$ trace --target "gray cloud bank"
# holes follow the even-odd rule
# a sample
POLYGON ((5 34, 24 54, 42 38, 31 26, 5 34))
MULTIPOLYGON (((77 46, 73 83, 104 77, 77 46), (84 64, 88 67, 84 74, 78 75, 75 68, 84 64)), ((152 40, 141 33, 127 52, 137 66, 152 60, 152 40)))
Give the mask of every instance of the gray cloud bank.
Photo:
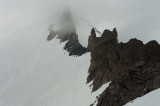
POLYGON ((119 35, 119 37, 120 41, 124 41, 124 42, 128 41, 131 37, 135 37, 144 41, 145 43, 150 40, 154 39, 160 42, 160 37, 158 36, 160 33, 160 5, 159 7, 160 1, 158 0, 120 0, 78 0, 80 1, 74 0, 0 0, 0 36, 5 36, 8 30, 13 30, 15 27, 20 25, 20 23, 24 23, 24 21, 27 23, 31 23, 38 19, 38 18, 44 16, 48 16, 50 20, 55 15, 57 10, 58 11, 63 10, 66 6, 70 7, 72 11, 76 13, 78 15, 86 19, 95 26, 101 31, 105 29, 111 29, 111 30, 115 27, 117 28, 119 35))

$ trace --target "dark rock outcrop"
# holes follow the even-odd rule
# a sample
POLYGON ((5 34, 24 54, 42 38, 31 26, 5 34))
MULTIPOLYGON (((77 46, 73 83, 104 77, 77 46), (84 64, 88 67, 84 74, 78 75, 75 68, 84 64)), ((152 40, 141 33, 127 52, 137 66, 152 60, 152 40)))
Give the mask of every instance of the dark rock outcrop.
POLYGON ((87 48, 82 46, 79 42, 77 33, 76 32, 76 27, 74 22, 72 18, 72 16, 69 10, 67 10, 63 13, 62 18, 60 24, 61 28, 59 30, 55 31, 54 31, 52 27, 54 26, 52 24, 49 29, 50 30, 50 34, 48 35, 47 40, 49 41, 56 37, 56 35, 59 40, 60 38, 60 42, 64 42, 67 41, 66 46, 65 44, 64 49, 68 51, 69 52, 69 56, 73 56, 72 55, 76 56, 80 56, 85 53, 87 52, 87 48))
POLYGON ((126 43, 118 43, 118 38, 117 40, 118 35, 116 29, 112 31, 106 30, 103 33, 101 37, 96 37, 96 35, 94 29, 92 29, 91 34, 89 38, 88 46, 87 50, 91 52, 91 63, 89 69, 89 75, 87 79, 87 82, 91 82, 93 79, 93 91, 97 90, 99 88, 105 83, 112 81, 109 86, 100 96, 98 99, 98 103, 97 106, 121 106, 133 100, 138 97, 140 97, 160 87, 160 45, 155 41, 151 41, 144 45, 142 41, 136 39, 132 39, 130 40, 126 43))
POLYGON ((89 36, 88 47, 88 51, 92 52, 91 53, 91 64, 89 68, 89 75, 87 79, 87 82, 89 82, 93 80, 93 91, 97 90, 100 87, 105 83, 106 83, 111 80, 112 80, 114 76, 118 75, 121 72, 117 71, 113 71, 111 70, 115 70, 120 69, 118 68, 122 66, 121 65, 117 65, 117 67, 113 67, 114 64, 118 64, 119 56, 117 48, 118 44, 117 36, 117 32, 115 28, 113 31, 105 30, 102 35, 101 37, 96 37, 96 35, 94 29, 92 29, 91 34, 90 38, 89 36))
POLYGON ((77 34, 70 36, 66 44, 65 43, 64 49, 68 51, 69 52, 69 56, 76 55, 76 56, 80 56, 87 52, 87 48, 84 47, 79 43, 78 36, 77 34))
POLYGON ((80 56, 86 53, 87 52, 87 48, 82 46, 79 42, 78 37, 79 36, 75 33, 66 33, 68 34, 64 33, 63 33, 51 31, 48 37, 47 38, 48 41, 52 40, 57 34, 57 38, 60 39, 60 42, 64 42, 67 41, 64 47, 64 50, 67 50, 69 52, 69 56, 80 56))

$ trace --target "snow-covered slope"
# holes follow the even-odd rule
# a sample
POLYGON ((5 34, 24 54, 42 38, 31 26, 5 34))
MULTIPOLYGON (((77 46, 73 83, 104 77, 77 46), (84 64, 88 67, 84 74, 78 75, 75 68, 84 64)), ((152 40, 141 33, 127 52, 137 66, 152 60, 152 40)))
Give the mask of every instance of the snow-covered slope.
MULTIPOLYGON (((66 42, 60 43, 58 39, 54 39, 49 42, 46 39, 49 33, 48 29, 49 23, 45 21, 44 22, 40 22, 36 22, 31 24, 26 24, 22 25, 12 32, 7 32, 9 35, 0 40, 0 106, 88 106, 93 103, 98 95, 102 93, 104 89, 109 85, 107 84, 103 85, 100 89, 95 92, 91 93, 90 84, 86 84, 86 79, 88 74, 88 70, 90 62, 90 53, 85 54, 79 57, 69 57, 67 52, 64 50, 62 50, 66 42)), ((159 98, 159 89, 150 93, 143 97, 137 99, 130 103, 126 104, 126 106, 159 106, 160 103, 159 98)), ((77 25, 77 34, 78 32, 80 42, 85 46, 86 46, 90 29, 90 27, 86 26, 84 27, 85 22, 79 22, 79 25, 77 25)))
POLYGON ((160 97, 160 89, 156 89, 158 90, 153 91, 150 93, 144 96, 145 97, 138 98, 135 100, 125 105, 126 106, 160 106, 160 99, 159 101, 160 97))
POLYGON ((90 54, 88 53, 80 57, 69 57, 66 51, 62 50, 65 43, 59 43, 59 39, 55 39, 49 42, 47 42, 46 38, 49 32, 47 30, 49 24, 45 22, 37 23, 30 24, 23 27, 3 39, 0 43, 0 106, 88 106, 93 103, 97 95, 101 93, 108 85, 107 84, 101 87, 102 88, 92 94, 90 87, 86 84, 86 80, 88 73, 88 69, 90 62, 90 54))

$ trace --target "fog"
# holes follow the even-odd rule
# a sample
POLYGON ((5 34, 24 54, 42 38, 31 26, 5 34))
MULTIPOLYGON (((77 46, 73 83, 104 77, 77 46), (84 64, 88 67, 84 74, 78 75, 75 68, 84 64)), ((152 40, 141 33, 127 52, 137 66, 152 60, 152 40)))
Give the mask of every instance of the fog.
POLYGON ((160 6, 159 8, 160 1, 158 0, 122 0, 124 1, 116 0, 78 0, 80 1, 74 0, 0 0, 0 38, 2 38, 6 36, 11 32, 23 26, 32 23, 34 23, 38 20, 43 19, 50 20, 54 20, 58 15, 62 11, 68 6, 75 15, 82 17, 102 32, 103 32, 104 29, 108 29, 112 30, 115 26, 116 27, 119 35, 119 40, 125 42, 129 40, 131 38, 137 38, 144 41, 145 43, 150 40, 156 40, 160 43, 160 37, 158 36, 160 33, 160 20, 159 22, 160 16, 160 6))

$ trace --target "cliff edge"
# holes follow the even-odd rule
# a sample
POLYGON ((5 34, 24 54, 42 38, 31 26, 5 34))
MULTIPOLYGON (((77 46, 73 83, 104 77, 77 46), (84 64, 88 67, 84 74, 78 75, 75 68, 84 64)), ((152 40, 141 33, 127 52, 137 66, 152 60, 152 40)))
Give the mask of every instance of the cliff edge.
POLYGON ((118 43, 118 34, 115 28, 114 27, 113 31, 107 30, 104 31, 101 37, 96 37, 96 34, 94 29, 92 29, 90 37, 89 37, 87 50, 91 52, 91 63, 89 69, 89 74, 87 79, 87 83, 93 81, 92 86, 93 84, 93 91, 95 91, 100 88, 103 84, 108 82, 111 81, 111 82, 108 88, 102 93, 98 99, 98 103, 97 106, 122 106, 138 97, 140 97, 160 87, 160 45, 155 41, 151 41, 146 44, 145 45, 142 41, 135 39, 136 38, 130 40, 126 43, 118 43))

